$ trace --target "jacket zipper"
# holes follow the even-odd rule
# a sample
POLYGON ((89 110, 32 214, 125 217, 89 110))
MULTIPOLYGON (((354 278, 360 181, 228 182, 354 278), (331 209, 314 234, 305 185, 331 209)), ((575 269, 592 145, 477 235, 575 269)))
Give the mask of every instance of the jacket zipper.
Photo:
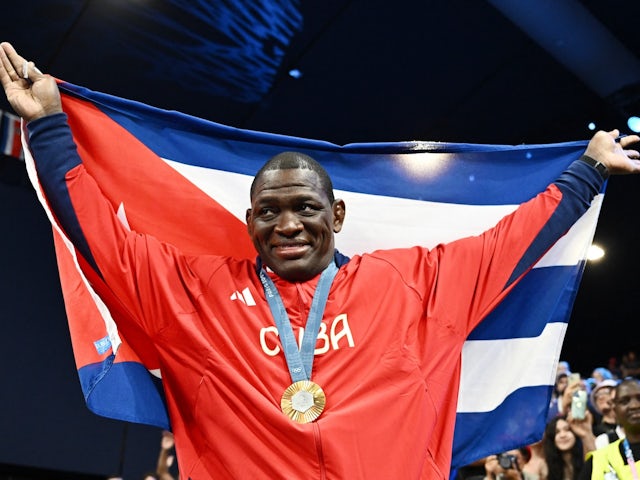
POLYGON ((320 470, 320 480, 326 480, 327 476, 326 475, 326 471, 323 452, 322 447, 320 431, 319 425, 315 422, 312 423, 313 426, 314 436, 318 458, 320 470))

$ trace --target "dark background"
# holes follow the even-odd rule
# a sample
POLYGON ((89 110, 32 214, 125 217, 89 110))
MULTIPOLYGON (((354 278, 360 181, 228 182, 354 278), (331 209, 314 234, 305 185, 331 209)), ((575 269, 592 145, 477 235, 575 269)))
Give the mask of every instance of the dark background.
MULTIPOLYGON (((336 143, 423 140, 502 144, 545 143, 587 139, 594 133, 587 127, 592 121, 598 129, 620 128, 627 134, 626 116, 640 113, 640 34, 640 3, 635 0, 428 0, 219 1, 32 1, 13 4, 0 12, 0 35, 46 72, 74 84, 238 127, 332 141, 336 143)), ((4 333, 0 338, 0 464, 37 467, 104 475, 122 469, 129 480, 154 467, 161 435, 157 429, 101 419, 86 410, 76 375, 56 270, 49 225, 27 183, 20 162, 6 158, 0 162, 0 211, 3 227, 0 243, 0 318, 4 333)), ((587 265, 561 356, 585 375, 608 360, 638 346, 636 274, 640 260, 637 221, 639 178, 615 177, 610 182, 595 240, 606 249, 605 259, 587 265)), ((3 98, 0 109, 10 110, 3 98)))

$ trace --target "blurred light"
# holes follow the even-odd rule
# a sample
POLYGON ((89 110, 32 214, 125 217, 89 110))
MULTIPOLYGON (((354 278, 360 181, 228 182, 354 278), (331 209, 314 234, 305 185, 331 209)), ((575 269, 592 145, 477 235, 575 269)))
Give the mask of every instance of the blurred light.
POLYGON ((596 128, 596 124, 594 122, 590 122, 588 125, 588 128, 590 131, 594 131, 596 128))
POLYGON ((598 245, 592 244, 589 248, 587 254, 587 260, 591 261, 595 261, 599 260, 604 257, 605 253, 605 251, 600 247, 598 245))
POLYGON ((288 72, 290 77, 297 79, 301 78, 303 74, 302 74, 301 70, 297 69, 292 69, 288 72))
POLYGON ((640 131, 640 117, 634 116, 632 116, 628 118, 627 123, 628 127, 634 132, 639 133, 640 131))
POLYGON ((453 155, 447 153, 443 154, 437 153, 415 153, 411 155, 397 155, 395 158, 402 169, 410 178, 419 179, 431 179, 440 177, 450 168, 453 155))

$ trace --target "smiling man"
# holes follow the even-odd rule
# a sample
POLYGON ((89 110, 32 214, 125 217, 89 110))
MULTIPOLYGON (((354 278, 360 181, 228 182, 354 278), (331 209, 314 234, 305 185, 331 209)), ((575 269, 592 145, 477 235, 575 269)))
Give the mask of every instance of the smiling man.
POLYGON ((469 333, 508 293, 540 257, 581 217, 609 174, 640 172, 637 152, 626 148, 640 138, 632 135, 617 142, 618 131, 596 133, 585 150, 556 181, 483 234, 427 249, 421 246, 364 253, 348 259, 335 250, 335 237, 345 221, 345 202, 335 199, 330 179, 321 165, 302 153, 286 152, 269 160, 257 174, 251 189, 251 208, 246 212, 247 230, 259 255, 256 260, 189 254, 150 235, 125 228, 100 189, 100 179, 90 176, 77 152, 54 79, 38 71, 5 42, 0 47, 0 79, 11 106, 27 123, 29 144, 44 193, 63 230, 104 285, 105 302, 113 302, 128 314, 117 327, 146 333, 158 354, 182 479, 442 479, 448 477, 460 375, 462 347, 469 333), (239 302, 228 291, 246 292, 251 301, 239 302))
POLYGON ((264 165, 255 177, 250 190, 252 207, 245 213, 250 237, 263 262, 282 278, 291 281, 306 281, 316 276, 328 265, 334 256, 335 244, 334 234, 340 232, 345 216, 345 205, 342 200, 334 198, 332 183, 325 170, 312 157, 296 152, 284 152, 274 157, 264 165))
POLYGON ((604 447, 593 452, 591 456, 587 461, 580 475, 579 480, 630 480, 639 478, 638 473, 640 469, 640 380, 633 378, 628 378, 619 383, 616 388, 613 401, 615 413, 618 423, 624 430, 626 438, 618 440, 604 447))

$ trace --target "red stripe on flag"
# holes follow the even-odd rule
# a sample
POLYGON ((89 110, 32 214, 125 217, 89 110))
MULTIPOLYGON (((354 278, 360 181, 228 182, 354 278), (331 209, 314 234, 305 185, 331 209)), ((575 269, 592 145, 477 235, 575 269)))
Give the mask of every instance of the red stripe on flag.
MULTIPOLYGON (((111 348, 104 352, 100 353, 97 348, 95 342, 108 336, 105 322, 93 298, 89 293, 71 254, 58 232, 54 229, 53 234, 57 261, 68 321, 75 361, 77 369, 104 361, 113 352, 111 348)), ((155 352, 147 338, 141 338, 133 332, 129 332, 129 336, 125 338, 121 335, 122 342, 118 350, 116 360, 118 362, 134 361, 142 363, 149 369, 159 368, 155 352), (140 351, 145 355, 144 360, 132 350, 128 343, 128 337, 134 337, 139 342, 144 342, 145 348, 140 351)), ((99 277, 86 264, 82 258, 78 258, 78 263, 83 264, 83 271, 88 274, 88 280, 99 290, 102 297, 108 291, 99 277)), ((112 315, 119 318, 127 313, 116 308, 117 303, 110 298, 109 309, 112 315)))
POLYGON ((148 233, 165 242, 171 243, 187 254, 213 254, 238 257, 251 258, 257 254, 247 234, 246 225, 168 165, 135 137, 92 104, 77 98, 63 95, 63 107, 69 118, 69 122, 85 167, 99 182, 101 187, 116 209, 123 202, 129 224, 133 230, 148 233))

